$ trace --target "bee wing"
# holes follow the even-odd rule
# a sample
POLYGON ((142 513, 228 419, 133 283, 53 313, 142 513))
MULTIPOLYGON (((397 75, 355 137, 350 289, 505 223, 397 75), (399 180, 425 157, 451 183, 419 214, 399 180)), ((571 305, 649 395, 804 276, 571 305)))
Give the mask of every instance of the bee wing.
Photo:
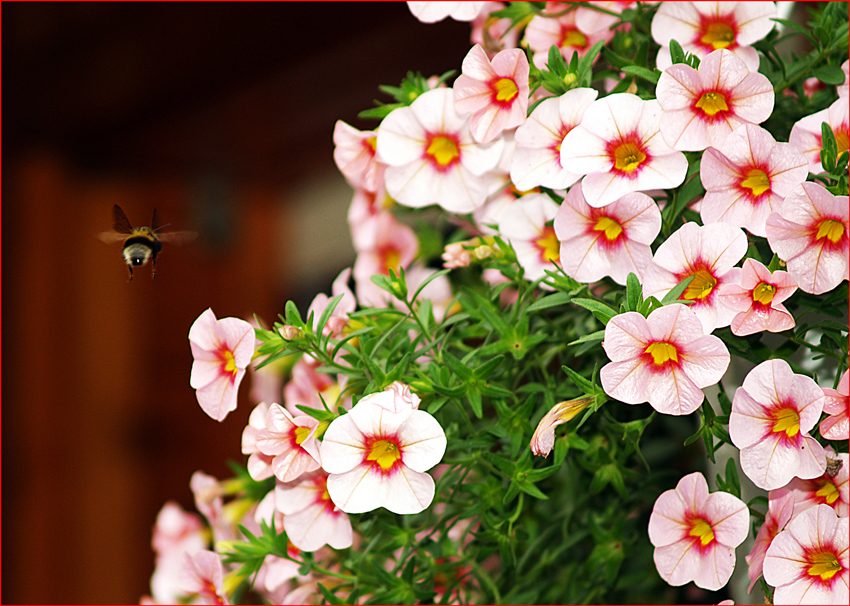
POLYGON ((127 234, 122 234, 115 231, 105 231, 98 234, 98 238, 107 244, 121 241, 127 238, 127 234))
POLYGON ((159 229, 164 226, 160 225, 157 211, 154 207, 152 216, 151 227, 151 231, 155 233, 159 229))
POLYGON ((176 244, 187 244, 197 238, 198 233, 193 231, 175 231, 173 232, 167 232, 155 235, 160 241, 176 244))
POLYGON ((113 212, 113 229, 120 234, 130 234, 133 230, 132 226, 124 212, 118 204, 114 204, 112 212, 113 212))

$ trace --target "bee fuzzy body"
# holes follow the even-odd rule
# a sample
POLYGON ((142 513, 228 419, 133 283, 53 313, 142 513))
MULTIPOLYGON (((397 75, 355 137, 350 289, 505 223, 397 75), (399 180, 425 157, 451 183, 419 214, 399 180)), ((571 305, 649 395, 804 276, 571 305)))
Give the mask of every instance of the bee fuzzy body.
POLYGON ((156 258, 162 248, 162 244, 156 236, 147 228, 140 228, 134 230, 132 235, 127 238, 124 243, 122 253, 125 261, 129 268, 131 280, 134 265, 137 267, 145 265, 148 261, 152 261, 152 277, 155 277, 156 271, 156 258))

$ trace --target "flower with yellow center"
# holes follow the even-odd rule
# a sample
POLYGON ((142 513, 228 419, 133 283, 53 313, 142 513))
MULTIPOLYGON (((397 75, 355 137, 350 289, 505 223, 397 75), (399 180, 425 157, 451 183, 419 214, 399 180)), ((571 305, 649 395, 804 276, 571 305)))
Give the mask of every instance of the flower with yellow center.
POLYGON ((705 34, 699 39, 702 43, 713 48, 713 50, 730 47, 735 41, 735 29, 730 25, 721 21, 717 21, 708 24, 705 28, 705 34))
POLYGON ((741 187, 749 190, 753 197, 758 197, 766 192, 770 191, 771 186, 769 177, 765 171, 757 168, 754 168, 747 171, 746 178, 741 181, 741 187))
POLYGON ((711 91, 702 94, 696 104, 697 108, 702 110, 706 114, 712 117, 719 113, 728 111, 729 107, 723 94, 715 91, 711 91))

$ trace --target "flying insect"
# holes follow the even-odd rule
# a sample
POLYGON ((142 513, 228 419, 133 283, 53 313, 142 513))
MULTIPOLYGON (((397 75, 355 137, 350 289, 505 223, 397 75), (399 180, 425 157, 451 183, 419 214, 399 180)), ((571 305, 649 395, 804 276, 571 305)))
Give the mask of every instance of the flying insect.
POLYGON ((161 250, 163 242, 170 242, 179 244, 191 241, 197 236, 196 232, 187 231, 159 232, 170 224, 160 225, 156 209, 154 209, 150 227, 133 227, 122 209, 118 204, 114 204, 112 211, 113 219, 113 230, 100 233, 99 238, 107 243, 117 242, 123 240, 122 254, 125 262, 128 266, 130 276, 128 281, 133 280, 133 267, 140 267, 152 261, 152 279, 156 274, 156 259, 161 250))

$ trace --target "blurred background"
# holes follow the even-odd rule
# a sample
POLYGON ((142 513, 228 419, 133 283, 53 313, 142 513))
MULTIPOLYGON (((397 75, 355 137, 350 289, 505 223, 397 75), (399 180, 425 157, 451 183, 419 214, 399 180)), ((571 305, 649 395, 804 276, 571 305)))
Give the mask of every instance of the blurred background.
POLYGON ((354 260, 345 216, 352 192, 334 166, 332 132, 337 118, 364 130, 375 126, 355 116, 373 105, 380 84, 397 85, 409 69, 428 76, 458 68, 469 47, 470 24, 448 21, 426 26, 412 17, 404 3, 3 3, 2 8, 2 398, 2 603, 136 603, 146 593, 155 558, 149 542, 156 513, 169 498, 193 509, 189 480, 195 469, 228 478, 227 459, 241 460, 240 437, 251 407, 247 400, 250 376, 240 389, 240 407, 219 424, 203 414, 188 383, 192 361, 187 335, 192 322, 208 307, 221 317, 259 318, 271 324, 290 298, 304 311, 315 293, 327 292, 335 275, 354 260), (149 225, 154 207, 171 230, 197 230, 199 238, 186 247, 164 246, 153 281, 148 266, 137 269, 130 283, 119 244, 105 245, 96 236, 111 227, 111 206, 121 204, 133 225, 149 225))

